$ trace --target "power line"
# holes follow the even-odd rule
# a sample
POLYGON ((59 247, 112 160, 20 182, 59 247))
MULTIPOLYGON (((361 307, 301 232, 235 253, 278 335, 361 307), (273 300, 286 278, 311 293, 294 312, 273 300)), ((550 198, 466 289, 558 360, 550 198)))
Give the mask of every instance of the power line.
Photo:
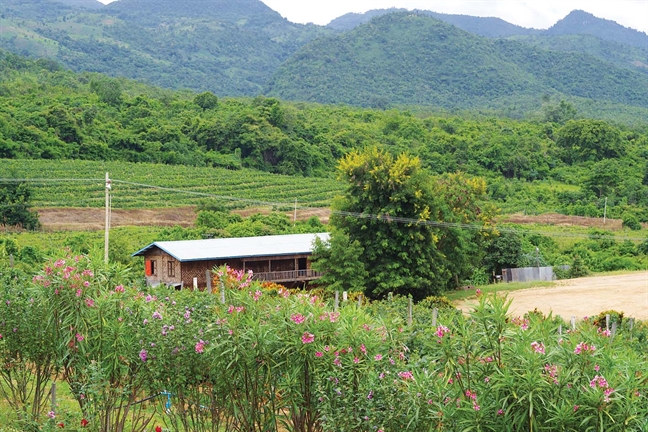
POLYGON ((6 182, 10 183, 14 182, 18 182, 41 183, 45 183, 68 182, 103 182, 103 179, 85 178, 64 178, 58 179, 36 178, 0 178, 0 182, 6 182))
MULTIPOLYGON (((528 229, 520 229, 508 227, 489 226, 474 224, 426 220, 381 214, 358 213, 331 209, 330 214, 345 217, 382 221, 403 224, 479 231, 487 229, 494 229, 500 232, 523 234, 533 233, 553 237, 578 238, 590 239, 594 238, 600 239, 640 241, 647 240, 643 237, 639 237, 595 234, 589 233, 565 233, 528 229)), ((294 203, 268 201, 228 196, 160 186, 114 179, 110 180, 115 183, 182 194, 213 198, 225 201, 232 201, 265 206, 280 207, 294 207, 300 210, 317 210, 321 207, 299 206, 294 206, 294 203)), ((87 182, 103 182, 104 179, 83 178, 79 179, 70 178, 66 179, 18 179, 0 178, 0 182, 18 182, 22 181, 37 182, 72 182, 76 181, 87 182)))

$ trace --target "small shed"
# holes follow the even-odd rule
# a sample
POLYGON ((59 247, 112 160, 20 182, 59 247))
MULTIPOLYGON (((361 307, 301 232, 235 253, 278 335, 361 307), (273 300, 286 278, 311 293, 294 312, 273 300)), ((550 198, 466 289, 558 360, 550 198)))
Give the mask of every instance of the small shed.
POLYGON ((311 269, 310 259, 315 239, 319 238, 323 241, 328 241, 329 233, 318 233, 254 237, 155 242, 134 253, 132 256, 143 256, 145 260, 145 270, 146 280, 149 285, 165 284, 180 287, 193 287, 195 277, 199 289, 207 287, 207 272, 215 267, 226 264, 235 269, 252 270, 254 280, 275 282, 291 286, 302 285, 320 278, 321 274, 311 269))

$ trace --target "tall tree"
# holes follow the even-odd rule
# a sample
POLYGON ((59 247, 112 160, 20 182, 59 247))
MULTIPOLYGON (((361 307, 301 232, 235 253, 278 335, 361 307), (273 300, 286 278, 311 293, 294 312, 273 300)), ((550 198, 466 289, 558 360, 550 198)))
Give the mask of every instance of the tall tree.
MULTIPOLYGON (((335 202, 332 223, 337 229, 332 232, 332 244, 337 241, 336 236, 342 234, 348 238, 348 243, 356 246, 358 257, 367 273, 364 293, 371 298, 385 297, 390 292, 412 296, 416 299, 439 293, 454 276, 464 271, 470 259, 468 255, 474 252, 472 238, 458 228, 443 227, 430 223, 442 220, 464 223, 474 221, 481 210, 471 204, 476 193, 464 194, 465 178, 460 176, 441 178, 434 180, 422 169, 419 159, 402 154, 396 157, 384 151, 374 148, 364 152, 351 152, 339 163, 339 175, 347 184, 346 194, 335 202), (449 189, 446 193, 440 193, 443 188, 449 189)), ((485 185, 477 181, 481 191, 485 191, 485 185)))
POLYGON ((7 226, 19 226, 26 229, 31 230, 37 229, 40 225, 38 218, 38 214, 29 210, 30 207, 31 191, 27 184, 23 182, 6 181, 4 182, 0 181, 0 225, 7 226))

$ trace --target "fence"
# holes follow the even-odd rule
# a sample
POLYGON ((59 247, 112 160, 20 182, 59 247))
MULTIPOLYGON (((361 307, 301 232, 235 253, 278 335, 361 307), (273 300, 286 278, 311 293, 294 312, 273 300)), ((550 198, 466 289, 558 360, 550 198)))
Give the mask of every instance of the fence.
POLYGON ((520 282, 543 281, 551 281, 556 279, 553 269, 550 265, 549 267, 536 267, 516 268, 502 269, 502 281, 507 282, 520 282))

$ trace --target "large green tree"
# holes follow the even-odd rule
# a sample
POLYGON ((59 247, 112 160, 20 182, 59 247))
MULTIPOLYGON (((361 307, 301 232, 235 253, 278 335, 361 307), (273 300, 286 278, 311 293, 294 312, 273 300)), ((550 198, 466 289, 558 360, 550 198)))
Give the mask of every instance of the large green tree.
POLYGON ((481 213, 473 204, 477 189, 485 191, 484 181, 471 184, 462 175, 433 179, 422 168, 419 159, 403 154, 396 157, 385 151, 375 148, 362 152, 351 152, 339 163, 339 177, 347 183, 346 193, 334 203, 332 222, 335 227, 331 242, 335 244, 339 235, 348 236, 348 244, 355 245, 359 260, 367 273, 364 289, 366 295, 373 298, 383 297, 392 292, 420 299, 439 293, 453 279, 460 279, 459 275, 470 267, 471 258, 480 256, 474 249, 474 237, 454 223, 471 223, 476 221, 481 213), (469 189, 471 193, 462 193, 461 182, 469 189), (451 225, 437 224, 442 220, 448 221, 451 225))
POLYGON ((37 229, 40 225, 38 218, 38 214, 29 210, 30 206, 31 191, 26 183, 22 182, 6 181, 0 181, 0 225, 7 226, 18 226, 30 230, 37 229))

